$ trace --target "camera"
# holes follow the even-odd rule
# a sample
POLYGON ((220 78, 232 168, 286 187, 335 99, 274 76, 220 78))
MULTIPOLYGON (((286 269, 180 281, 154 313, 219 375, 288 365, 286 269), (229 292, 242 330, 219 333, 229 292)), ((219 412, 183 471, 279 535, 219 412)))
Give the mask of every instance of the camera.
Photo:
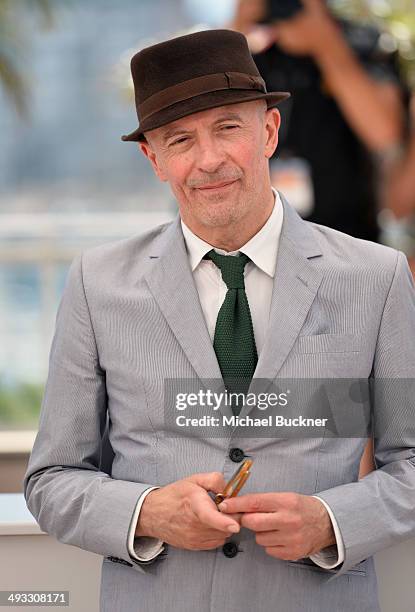
POLYGON ((266 5, 267 5, 265 17, 264 21, 267 23, 277 20, 281 20, 288 19, 304 8, 301 0, 267 0, 266 5))

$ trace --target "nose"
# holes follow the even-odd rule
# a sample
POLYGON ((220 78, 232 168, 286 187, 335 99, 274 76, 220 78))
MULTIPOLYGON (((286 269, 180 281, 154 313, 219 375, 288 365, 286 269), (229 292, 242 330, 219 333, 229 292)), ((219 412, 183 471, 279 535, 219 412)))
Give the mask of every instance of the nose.
POLYGON ((225 153, 220 143, 213 137, 209 135, 199 139, 197 150, 197 154, 196 163, 198 170, 208 173, 215 173, 225 160, 225 153))

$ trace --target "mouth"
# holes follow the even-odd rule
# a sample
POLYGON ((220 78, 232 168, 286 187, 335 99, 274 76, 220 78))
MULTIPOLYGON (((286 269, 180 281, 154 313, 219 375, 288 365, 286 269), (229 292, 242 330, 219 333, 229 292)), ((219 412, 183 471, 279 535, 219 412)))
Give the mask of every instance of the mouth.
POLYGON ((231 181, 226 181, 218 183, 215 184, 197 188, 197 190, 207 192, 211 192, 216 191, 223 190, 229 187, 237 182, 237 180, 233 180, 231 181))

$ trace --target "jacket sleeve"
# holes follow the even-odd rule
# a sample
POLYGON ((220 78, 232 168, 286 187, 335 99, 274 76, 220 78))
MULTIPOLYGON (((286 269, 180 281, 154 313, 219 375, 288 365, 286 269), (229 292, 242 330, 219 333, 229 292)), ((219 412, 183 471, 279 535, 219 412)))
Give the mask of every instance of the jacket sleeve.
POLYGON ((102 469, 100 460, 102 439, 107 417, 107 401, 105 373, 100 366, 98 352, 83 283, 82 268, 82 255, 78 255, 71 264, 56 319, 56 325, 49 358, 49 371, 42 403, 38 431, 23 482, 23 489, 27 506, 43 531, 56 537, 59 541, 108 557, 113 561, 127 563, 140 571, 147 565, 129 556, 128 536, 138 499, 152 484, 115 479, 102 469))
POLYGON ((415 405, 413 401, 415 394, 415 287, 406 257, 402 252, 396 250, 396 265, 381 317, 372 371, 373 383, 372 404, 371 409, 374 422, 374 452, 376 469, 358 481, 318 492, 318 496, 329 504, 336 519, 343 539, 345 558, 343 564, 329 580, 334 579, 378 551, 415 535, 415 405))

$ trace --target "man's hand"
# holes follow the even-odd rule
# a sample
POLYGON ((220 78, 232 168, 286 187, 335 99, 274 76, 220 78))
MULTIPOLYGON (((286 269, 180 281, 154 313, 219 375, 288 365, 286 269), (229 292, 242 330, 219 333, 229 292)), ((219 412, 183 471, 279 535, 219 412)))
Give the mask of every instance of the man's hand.
POLYGON ((218 472, 196 474, 184 479, 154 490, 147 495, 142 505, 135 535, 155 537, 178 548, 193 550, 204 550, 213 549, 223 545, 227 537, 240 530, 240 515, 222 514, 206 491, 221 492, 225 487, 225 481, 223 475, 218 472))
POLYGON ((256 542, 265 548, 266 553, 274 557, 286 560, 296 560, 316 553, 326 547, 337 543, 330 518, 324 505, 316 498, 291 492, 276 493, 248 494, 228 499, 219 505, 219 511, 226 513, 243 513, 241 517, 241 525, 256 532, 256 542))
POLYGON ((332 37, 336 36, 337 30, 336 26, 323 1, 321 0, 301 0, 304 7, 302 10, 296 13, 290 18, 273 22, 272 27, 274 40, 286 53, 294 55, 309 55, 313 56, 321 51, 322 47, 327 51, 327 47, 332 37))

